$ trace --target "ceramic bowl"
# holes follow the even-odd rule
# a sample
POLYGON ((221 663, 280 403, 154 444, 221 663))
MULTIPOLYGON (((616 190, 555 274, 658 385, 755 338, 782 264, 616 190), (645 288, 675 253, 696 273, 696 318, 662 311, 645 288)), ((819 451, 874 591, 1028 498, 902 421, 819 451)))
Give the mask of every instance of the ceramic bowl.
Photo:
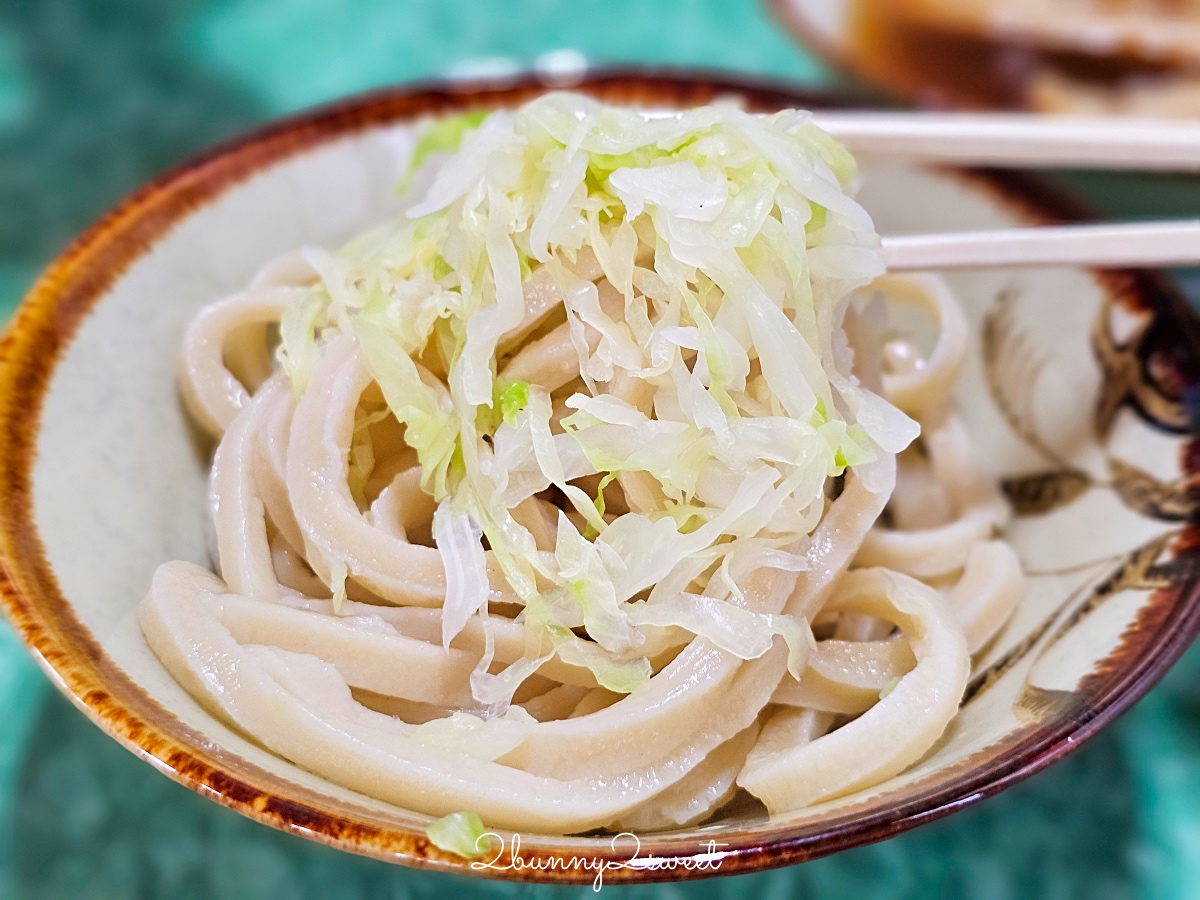
MULTIPOLYGON (((545 88, 531 81, 501 86, 384 91, 276 124, 170 172, 124 201, 75 242, 34 285, 0 346, 0 562, 5 612, 52 681, 101 728, 167 776, 259 822, 346 850, 406 864, 498 877, 590 882, 595 870, 540 871, 537 865, 574 856, 612 864, 605 881, 646 880, 726 874, 794 863, 895 834, 994 794, 1070 751, 1143 695, 1185 649, 1200 621, 1200 578, 1194 525, 1200 453, 1193 452, 1184 399, 1195 378, 1196 320, 1167 284, 1146 272, 1050 268, 958 274, 949 279, 972 323, 973 345, 959 394, 962 415, 1016 510, 1007 534, 1029 571, 1029 595, 995 642, 978 658, 961 713, 928 756, 898 778, 822 806, 771 819, 753 802, 738 803, 705 825, 640 838, 642 863, 625 866, 631 848, 604 836, 521 836, 519 864, 508 855, 482 871, 429 845, 425 817, 342 788, 279 758, 211 716, 174 682, 144 643, 133 615, 159 562, 179 558, 205 563, 205 458, 198 452, 175 390, 174 370, 183 327, 201 306, 242 286, 264 260, 301 244, 335 245, 395 210, 393 186, 405 162, 414 117, 451 109, 517 104, 545 88)), ((1030 180, 1006 174, 877 165, 866 171, 861 197, 883 233, 989 228, 1066 219, 1078 213, 1070 202, 1030 180)), ((822 97, 698 76, 611 75, 592 78, 582 88, 609 100, 657 106, 694 105, 733 95, 757 110, 822 104, 822 97)))
MULTIPOLYGON (((1029 46, 1032 37, 1019 38, 1000 27, 994 29, 983 23, 932 28, 912 24, 909 7, 884 0, 767 0, 779 21, 808 49, 815 52, 827 62, 891 98, 936 108, 991 109, 1041 107, 1036 91, 1031 91, 1031 81, 1042 68, 1042 62, 1049 61, 1029 46)), ((979 12, 979 5, 961 4, 964 20, 979 12)), ((996 15, 1004 18, 1002 7, 996 15)))

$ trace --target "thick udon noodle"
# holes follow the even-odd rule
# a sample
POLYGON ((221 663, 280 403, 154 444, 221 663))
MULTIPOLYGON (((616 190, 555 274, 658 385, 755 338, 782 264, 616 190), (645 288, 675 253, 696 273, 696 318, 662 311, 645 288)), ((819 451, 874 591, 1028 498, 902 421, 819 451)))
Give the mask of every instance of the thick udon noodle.
MULTIPOLYGON (((1017 555, 996 535, 1006 511, 994 480, 983 469, 950 397, 969 341, 964 317, 944 283, 930 276, 884 276, 862 292, 875 301, 852 308, 845 324, 858 376, 922 424, 920 442, 896 457, 886 454, 829 485, 827 507, 809 542, 794 548, 806 561, 802 571, 766 567, 737 573, 746 609, 808 620, 817 636, 798 680, 789 675, 782 641, 756 659, 741 659, 704 639, 664 629, 649 682, 626 696, 601 688, 590 669, 550 657, 512 698, 535 722, 493 717, 484 754, 427 725, 458 711, 487 715, 473 696, 469 677, 489 639, 476 617, 443 650, 441 610, 447 575, 429 537, 435 504, 419 487, 420 471, 350 336, 328 339, 305 391, 299 397, 271 362, 269 328, 317 275, 299 253, 268 263, 246 291, 202 310, 187 332, 182 364, 182 391, 194 418, 219 439, 211 475, 213 553, 222 577, 190 563, 161 566, 140 616, 148 641, 172 674, 208 709, 285 758, 348 788, 434 817, 473 809, 491 826, 547 833, 573 833, 605 826, 645 831, 692 824, 710 816, 742 788, 781 814, 877 785, 907 769, 928 751, 957 712, 973 654, 996 633, 1024 593, 1017 555), (886 333, 871 320, 895 305, 915 311, 937 335, 924 355, 915 337, 886 333), (344 578, 347 599, 336 612, 331 596, 344 578)), ((563 328, 506 349, 506 370, 554 393, 579 376, 579 359, 563 328)), ((494 670, 520 659, 525 649, 518 604, 498 567, 488 561, 494 670)), ((544 491, 521 502, 520 519, 542 540, 551 540, 558 509, 544 491)), ((578 270, 592 282, 604 276, 584 259, 578 270)))

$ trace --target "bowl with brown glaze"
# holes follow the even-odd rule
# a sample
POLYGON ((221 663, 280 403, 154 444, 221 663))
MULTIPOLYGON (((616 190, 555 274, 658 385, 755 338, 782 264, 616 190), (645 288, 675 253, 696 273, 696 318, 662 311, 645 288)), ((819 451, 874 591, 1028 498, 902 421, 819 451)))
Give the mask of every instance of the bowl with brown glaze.
MULTIPOLYGON (((427 817, 346 789, 282 759, 204 710, 172 679, 144 642, 135 615, 157 565, 173 558, 208 564, 205 533, 207 465, 179 401, 174 374, 182 330, 200 307, 242 285, 262 262, 300 244, 332 246, 395 211, 394 183, 403 171, 415 119, 438 112, 516 105, 546 88, 531 80, 500 85, 396 89, 356 98, 267 127, 173 170, 121 203, 77 240, 41 277, 20 308, 0 347, 0 557, 5 612, 47 675, 95 724, 170 778, 259 822, 349 851, 400 863, 490 877, 565 882, 635 881, 723 875, 795 863, 896 834, 992 795, 1071 751, 1143 695, 1184 651, 1200 623, 1200 572, 1195 519, 1199 462, 1185 403, 1197 379, 1196 320, 1167 282, 1148 272, 1049 268, 961 273, 948 278, 971 323, 971 349, 957 398, 964 420, 1015 511, 1005 535, 1020 554, 1029 592, 1005 628, 976 658, 960 713, 933 749, 910 770, 873 788, 776 818, 746 795, 695 827, 641 836, 635 862, 630 838, 525 835, 475 864, 430 845, 427 817)), ((860 198, 884 234, 990 228, 1069 220, 1082 215, 1076 204, 1028 177, 877 162, 865 170, 860 198)), ((613 102, 676 108, 732 98, 757 111, 828 105, 830 99, 775 86, 680 74, 616 73, 592 77, 580 88, 613 102)))
POLYGON ((1200 32, 1193 12, 1184 4, 1097 4, 1030 0, 766 0, 778 19, 804 46, 852 77, 893 99, 933 108, 1026 110, 1055 114, 1193 117, 1200 113, 1200 32))

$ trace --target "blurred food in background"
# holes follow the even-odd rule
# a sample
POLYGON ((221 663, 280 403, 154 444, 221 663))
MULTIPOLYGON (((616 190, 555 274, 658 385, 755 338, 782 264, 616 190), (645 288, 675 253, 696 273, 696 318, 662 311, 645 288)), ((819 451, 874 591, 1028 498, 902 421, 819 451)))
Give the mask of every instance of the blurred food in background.
POLYGON ((1200 0, 770 0, 780 18, 798 37, 831 62, 891 96, 928 107, 978 109, 1025 109, 1051 113, 1120 114, 1179 117, 1200 116, 1200 0))

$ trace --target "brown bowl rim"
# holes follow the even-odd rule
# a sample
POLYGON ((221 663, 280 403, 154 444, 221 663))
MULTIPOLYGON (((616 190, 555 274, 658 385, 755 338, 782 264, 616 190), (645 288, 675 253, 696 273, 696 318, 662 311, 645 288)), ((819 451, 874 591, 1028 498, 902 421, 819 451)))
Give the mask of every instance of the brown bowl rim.
MULTIPOLYGON (((0 492, 9 500, 0 514, 0 602, 19 636, 58 689, 117 741, 176 781, 261 823, 355 853, 424 868, 478 875, 465 860, 439 851, 418 831, 397 828, 369 809, 333 800, 243 761, 179 722, 122 672, 74 615, 51 570, 33 518, 32 476, 41 407, 56 364, 84 317, 124 270, 189 213, 270 165, 324 143, 373 127, 450 109, 516 103, 550 87, 531 74, 496 83, 438 83, 378 90, 287 118, 219 146, 163 174, 115 206, 47 268, 25 298, 0 342, 0 492)), ((1144 695, 1182 654, 1200 628, 1200 576, 1198 572, 1157 591, 1107 663, 1111 671, 1072 713, 1009 737, 1006 752, 984 768, 967 769, 960 778, 880 806, 868 815, 848 814, 725 844, 717 871, 612 869, 604 875, 609 882, 667 880, 739 873, 796 863, 889 837, 991 796, 1073 750, 1144 695)), ((638 69, 592 73, 578 87, 616 102, 694 105, 735 93, 756 109, 828 105, 845 99, 782 84, 713 73, 638 69)), ((956 170, 991 191, 1032 222, 1075 220, 1088 215, 1075 200, 1034 178, 1009 172, 956 170)), ((1123 270, 1094 274, 1122 303, 1153 311, 1185 326, 1178 333, 1194 333, 1198 321, 1166 281, 1146 271, 1123 270)), ((489 871, 491 877, 564 883, 591 883, 594 871, 489 871)), ((685 857, 696 852, 695 845, 652 836, 643 841, 644 854, 685 857)), ((526 861, 547 859, 556 853, 554 838, 540 838, 522 848, 526 861)), ((621 851, 588 848, 601 861, 619 862, 629 855, 621 851)), ((1187 546, 1197 546, 1193 525, 1186 526, 1187 546)), ((578 847, 563 846, 557 855, 577 853, 578 847)))

